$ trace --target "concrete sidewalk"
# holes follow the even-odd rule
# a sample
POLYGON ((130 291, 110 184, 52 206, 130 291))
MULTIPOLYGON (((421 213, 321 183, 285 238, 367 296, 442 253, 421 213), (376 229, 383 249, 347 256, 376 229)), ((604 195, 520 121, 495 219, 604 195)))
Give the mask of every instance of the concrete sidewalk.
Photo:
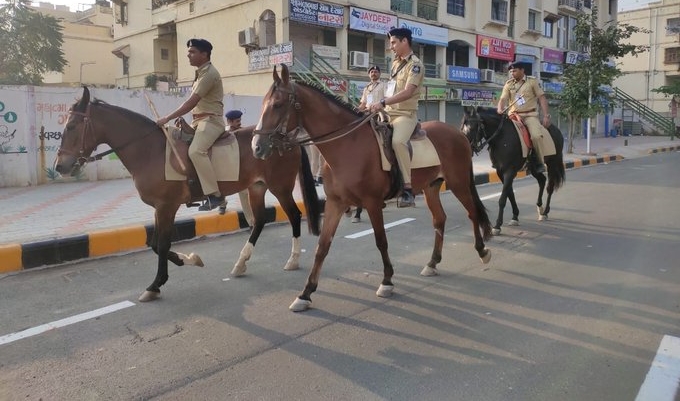
MULTIPOLYGON (((141 201, 131 179, 57 183, 31 187, 0 188, 0 207, 4 214, 0 222, 0 274, 46 265, 56 264, 87 257, 99 256, 145 248, 145 243, 153 224, 153 209, 141 201)), ((644 156, 655 152, 680 150, 680 140, 671 141, 668 137, 638 137, 594 138, 590 140, 590 153, 586 154, 587 144, 585 139, 577 139, 574 144, 574 153, 565 154, 565 165, 569 168, 644 156)), ((195 208, 181 207, 177 215, 178 240, 247 229, 238 195, 228 196, 228 207, 226 215, 218 215, 217 210, 210 212, 200 212, 195 208)), ((488 155, 484 152, 474 157, 475 181, 479 184, 499 181, 491 167, 488 155)), ((287 221, 274 196, 268 193, 266 198, 268 221, 287 221)), ((296 189, 295 198, 303 211, 300 192, 296 189)), ((324 196, 322 187, 318 187, 320 198, 324 196)))

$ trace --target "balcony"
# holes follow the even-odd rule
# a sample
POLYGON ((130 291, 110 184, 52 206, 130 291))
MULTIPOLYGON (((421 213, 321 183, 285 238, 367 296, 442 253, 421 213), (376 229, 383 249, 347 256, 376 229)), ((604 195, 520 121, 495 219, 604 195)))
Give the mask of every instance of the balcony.
POLYGON ((390 9, 395 12, 404 14, 413 15, 413 0, 391 0, 390 9))
POLYGON ((587 0, 588 1, 580 0, 558 0, 558 10, 561 12, 573 15, 579 14, 583 12, 583 8, 591 9, 591 1, 587 0))
POLYGON ((153 0, 151 1, 152 5, 152 10, 155 10, 163 6, 169 5, 177 2, 181 0, 153 0))

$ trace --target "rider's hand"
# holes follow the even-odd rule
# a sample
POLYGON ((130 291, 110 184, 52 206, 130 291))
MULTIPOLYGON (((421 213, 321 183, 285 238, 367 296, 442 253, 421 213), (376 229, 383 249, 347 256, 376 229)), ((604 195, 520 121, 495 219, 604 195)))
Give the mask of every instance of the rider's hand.
POLYGON ((503 110, 502 108, 498 108, 497 111, 498 114, 503 114, 503 110))
POLYGON ((551 124, 550 115, 544 115, 543 120, 543 126, 546 128, 548 128, 550 125, 551 124))
POLYGON ((371 112, 375 112, 379 111, 383 109, 383 107, 381 103, 373 103, 375 104, 371 104, 370 109, 371 112))
POLYGON ((163 118, 159 118, 156 122, 157 125, 161 127, 167 124, 169 120, 167 117, 161 117, 163 118))

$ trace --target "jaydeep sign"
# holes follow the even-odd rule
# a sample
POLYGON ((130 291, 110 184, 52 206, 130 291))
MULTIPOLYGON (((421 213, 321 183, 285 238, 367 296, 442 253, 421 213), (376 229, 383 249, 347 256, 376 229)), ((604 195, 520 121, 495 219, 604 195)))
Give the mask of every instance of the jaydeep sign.
POLYGON ((385 35, 393 27, 397 26, 397 18, 396 16, 363 9, 355 7, 350 7, 350 19, 349 28, 351 29, 385 35))

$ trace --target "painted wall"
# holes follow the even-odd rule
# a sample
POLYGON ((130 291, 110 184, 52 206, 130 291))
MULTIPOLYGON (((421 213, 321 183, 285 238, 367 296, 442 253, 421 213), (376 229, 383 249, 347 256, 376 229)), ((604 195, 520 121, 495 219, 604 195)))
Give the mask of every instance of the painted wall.
MULTIPOLYGON (((82 94, 82 90, 78 88, 62 88, 19 86, 1 86, 0 91, 0 187, 8 187, 38 185, 56 181, 69 181, 74 179, 56 177, 52 167, 59 147, 64 126, 68 118, 68 110, 82 94)), ((141 91, 91 88, 91 96, 135 111, 153 119, 153 114, 141 91)), ((128 173, 114 153, 101 160, 87 165, 81 179, 92 181, 130 177, 128 173)), ((242 119, 244 125, 252 125, 258 121, 263 97, 226 95, 224 99, 225 110, 238 109, 244 112, 242 119)), ((188 98, 188 93, 148 92, 160 115, 164 115, 175 109, 188 98)), ((108 145, 99 145, 95 152, 100 153, 109 149, 108 145)))

